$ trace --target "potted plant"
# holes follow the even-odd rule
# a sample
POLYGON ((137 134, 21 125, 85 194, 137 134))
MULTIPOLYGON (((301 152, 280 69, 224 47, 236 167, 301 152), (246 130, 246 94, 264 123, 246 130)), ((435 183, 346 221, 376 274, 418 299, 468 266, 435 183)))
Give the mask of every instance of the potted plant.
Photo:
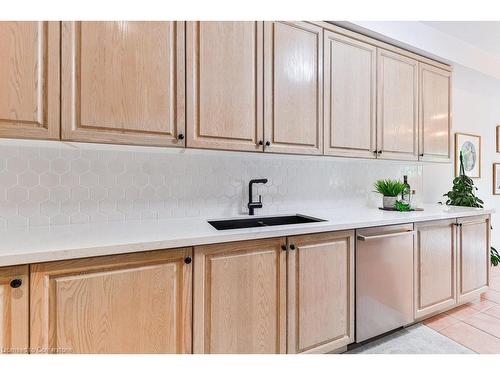
POLYGON ((383 208, 394 208, 396 204, 397 198, 402 192, 404 190, 405 186, 401 181, 397 180, 385 179, 377 180, 374 185, 375 191, 383 195, 383 208))
MULTIPOLYGON (((470 207, 483 208, 483 201, 474 194, 478 190, 471 178, 465 175, 465 170, 463 164, 463 157, 460 151, 460 175, 453 180, 453 185, 452 190, 443 195, 448 198, 446 202, 447 205, 463 206, 470 207)), ((500 256, 497 250, 493 247, 491 247, 490 254, 491 262, 493 266, 497 266, 500 262, 500 256)))

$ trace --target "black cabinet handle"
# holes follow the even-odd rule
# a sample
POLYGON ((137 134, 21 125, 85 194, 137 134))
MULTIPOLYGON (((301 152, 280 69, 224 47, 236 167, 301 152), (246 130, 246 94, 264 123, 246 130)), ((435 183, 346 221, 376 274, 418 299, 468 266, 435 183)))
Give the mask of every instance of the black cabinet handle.
POLYGON ((295 250, 295 245, 294 244, 290 244, 289 248, 291 249, 289 250, 295 250))
POLYGON ((261 139, 258 143, 258 145, 262 146, 263 145, 263 141, 261 139))
POLYGON ((285 251, 287 250, 287 246, 286 245, 282 245, 281 248, 284 252, 285 251))
POLYGON ((424 155, 424 153, 419 154, 420 157, 423 157, 424 155))
POLYGON ((182 133, 178 135, 178 139, 180 140, 183 140, 184 139, 184 135, 182 133))
POLYGON ((192 262, 192 258, 188 256, 188 258, 187 256, 184 260, 185 264, 190 264, 192 262))
POLYGON ((382 150, 380 150, 379 149, 378 154, 382 154, 382 150))
POLYGON ((22 280, 20 279, 14 279, 10 282, 10 286, 13 288, 19 288, 22 284, 22 280))
POLYGON ((270 141, 266 141, 265 145, 269 147, 271 144, 271 142, 270 141))

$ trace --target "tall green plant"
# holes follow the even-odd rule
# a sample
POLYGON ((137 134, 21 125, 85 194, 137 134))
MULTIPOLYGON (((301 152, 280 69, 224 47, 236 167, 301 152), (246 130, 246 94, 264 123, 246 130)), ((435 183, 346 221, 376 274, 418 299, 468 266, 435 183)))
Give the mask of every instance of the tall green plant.
POLYGON ((453 185, 452 190, 443 195, 448 198, 446 202, 447 205, 452 205, 461 206, 482 208, 484 202, 474 194, 477 190, 472 179, 466 175, 463 163, 463 156, 461 151, 460 154, 460 175, 453 180, 453 185))

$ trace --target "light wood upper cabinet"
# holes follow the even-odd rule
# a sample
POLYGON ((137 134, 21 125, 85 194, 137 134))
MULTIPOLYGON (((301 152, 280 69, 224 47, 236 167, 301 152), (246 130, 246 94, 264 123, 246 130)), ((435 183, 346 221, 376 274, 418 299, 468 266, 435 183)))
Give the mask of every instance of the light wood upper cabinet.
POLYGON ((1 21, 0 29, 0 137, 54 139, 59 139, 60 131, 59 109, 60 105, 60 75, 59 71, 60 63, 60 22, 31 21, 21 22, 1 21))
POLYGON ((263 129, 263 22, 187 22, 187 45, 187 146, 191 147, 253 151, 263 151, 263 129))
POLYGON ((419 63, 420 96, 419 145, 420 160, 427 161, 442 161, 446 162, 451 160, 451 72, 423 63, 419 63))
POLYGON ((29 281, 28 266, 17 266, 0 268, 0 354, 15 353, 27 353, 29 344, 29 281))
POLYGON ((285 238, 267 239, 195 247, 194 312, 194 353, 261 353, 286 353, 286 252, 280 247, 285 246, 285 238))
POLYGON ((418 128, 417 124, 418 92, 418 61, 399 54, 378 48, 378 95, 377 128, 377 149, 381 152, 378 156, 385 159, 418 160, 418 128))
POLYGON ((120 21, 100 22, 62 22, 62 136, 64 140, 130 144, 176 146, 184 147, 183 136, 185 132, 184 115, 184 22, 140 22, 120 21))
POLYGON ((266 147, 264 151, 305 154, 322 154, 323 115, 322 110, 323 95, 322 91, 323 41, 323 31, 321 27, 303 22, 266 22, 264 28, 264 43, 265 47, 264 56, 264 93, 265 97, 264 114, 264 127, 265 141, 271 143, 266 147))
POLYGON ((459 277, 458 282, 458 301, 459 303, 468 301, 478 297, 482 292, 486 290, 490 283, 490 220, 489 216, 466 218, 457 220, 459 224, 458 273, 459 277))
POLYGON ((414 224, 417 234, 415 252, 414 272, 415 278, 415 318, 418 319, 451 307, 456 304, 457 299, 456 276, 456 219, 450 220, 434 221, 414 224))
POLYGON ((331 155, 376 158, 376 62, 377 54, 376 47, 329 31, 324 31, 324 154, 331 155))
POLYGON ((288 346, 288 353, 325 353, 341 348, 354 341, 354 231, 339 232, 305 235, 288 238, 288 346))
POLYGON ((111 353, 191 353, 191 313, 192 263, 185 258, 191 257, 191 248, 181 249, 150 252, 37 264, 31 266, 31 335, 30 345, 33 352, 111 353))

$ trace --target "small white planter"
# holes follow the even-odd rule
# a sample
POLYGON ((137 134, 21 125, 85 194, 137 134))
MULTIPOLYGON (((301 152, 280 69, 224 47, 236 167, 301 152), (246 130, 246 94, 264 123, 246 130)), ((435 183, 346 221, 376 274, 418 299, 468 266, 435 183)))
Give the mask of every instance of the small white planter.
POLYGON ((397 197, 383 196, 383 208, 389 209, 394 208, 395 205, 397 200, 397 197))

